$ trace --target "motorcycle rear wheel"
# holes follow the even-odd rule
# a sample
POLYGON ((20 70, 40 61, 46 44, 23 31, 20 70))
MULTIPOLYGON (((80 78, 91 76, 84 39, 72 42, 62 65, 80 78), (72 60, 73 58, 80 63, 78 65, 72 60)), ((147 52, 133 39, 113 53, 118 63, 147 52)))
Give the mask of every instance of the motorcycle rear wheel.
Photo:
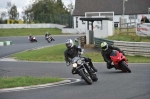
POLYGON ((127 72, 131 73, 131 70, 130 69, 125 62, 126 61, 122 61, 121 64, 122 68, 124 68, 127 72))
POLYGON ((88 78, 84 71, 82 69, 80 72, 80 76, 84 79, 87 84, 91 85, 92 84, 92 80, 88 78))

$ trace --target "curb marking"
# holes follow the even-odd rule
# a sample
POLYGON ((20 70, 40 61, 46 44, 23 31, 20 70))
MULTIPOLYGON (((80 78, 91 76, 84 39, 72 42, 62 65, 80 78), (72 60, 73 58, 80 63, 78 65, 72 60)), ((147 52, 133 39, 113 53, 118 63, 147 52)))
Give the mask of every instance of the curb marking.
POLYGON ((10 88, 8 88, 0 89, 0 93, 9 92, 20 91, 27 90, 36 89, 45 88, 57 86, 70 84, 75 83, 81 81, 80 79, 71 78, 67 78, 67 79, 59 82, 51 83, 36 85, 34 85, 22 87, 10 88), (74 80, 76 81, 71 81, 74 80))
POLYGON ((1 41, 0 44, 0 46, 3 46, 12 45, 12 41, 1 41))

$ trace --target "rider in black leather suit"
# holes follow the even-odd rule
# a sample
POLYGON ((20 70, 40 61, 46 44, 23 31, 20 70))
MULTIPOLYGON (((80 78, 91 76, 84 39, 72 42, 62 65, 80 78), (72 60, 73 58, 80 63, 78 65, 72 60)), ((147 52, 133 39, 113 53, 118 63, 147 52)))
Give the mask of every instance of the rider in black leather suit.
MULTIPOLYGON (((66 41, 66 45, 67 49, 64 51, 65 61, 66 61, 66 65, 69 66, 70 64, 71 59, 75 57, 76 56, 78 56, 78 51, 81 52, 82 52, 82 48, 76 45, 74 45, 72 40, 71 39, 67 39, 66 41)), ((88 62, 89 62, 89 64, 94 71, 97 72, 97 69, 94 67, 92 62, 90 58, 88 58, 84 57, 85 61, 88 62)))
POLYGON ((107 44, 106 42, 102 42, 101 45, 102 52, 101 53, 103 57, 105 62, 106 62, 107 68, 110 69, 114 67, 114 65, 111 65, 112 61, 111 60, 110 55, 112 51, 112 50, 116 50, 120 52, 121 54, 122 52, 124 56, 125 54, 125 53, 117 47, 112 46, 107 44))

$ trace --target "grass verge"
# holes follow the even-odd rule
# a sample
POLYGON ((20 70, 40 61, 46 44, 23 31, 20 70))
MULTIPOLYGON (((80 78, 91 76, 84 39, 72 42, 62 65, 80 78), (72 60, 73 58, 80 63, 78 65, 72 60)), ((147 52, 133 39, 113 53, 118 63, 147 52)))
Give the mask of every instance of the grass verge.
POLYGON ((61 81, 64 79, 58 78, 50 77, 52 78, 44 77, 40 78, 42 77, 38 78, 39 77, 32 77, 26 76, 24 77, 4 77, 0 78, 0 89, 5 88, 10 88, 24 86, 36 85, 41 84, 52 83, 61 81))
POLYGON ((13 36, 29 36, 31 33, 34 37, 34 35, 45 35, 46 32, 48 32, 53 35, 58 35, 62 34, 61 31, 61 29, 53 28, 20 28, 18 29, 0 29, 0 37, 13 36))
POLYGON ((57 45, 52 47, 42 48, 44 49, 32 50, 28 51, 19 53, 17 53, 11 56, 14 57, 16 59, 22 60, 33 61, 64 61, 64 52, 65 48, 66 48, 64 44, 60 44, 62 45, 57 45))
MULTIPOLYGON (((150 36, 148 37, 149 36, 146 37, 142 36, 138 36, 136 33, 135 29, 131 29, 130 31, 134 33, 121 33, 117 32, 120 30, 116 29, 115 28, 115 32, 113 36, 110 36, 105 39, 113 40, 124 41, 137 42, 150 42, 150 36)), ((123 30, 123 31, 127 32, 124 30, 123 30)))
MULTIPOLYGON (((51 47, 49 47, 37 50, 33 50, 20 53, 17 53, 11 56, 12 57, 16 59, 22 60, 33 61, 44 61, 55 62, 60 61, 64 62, 65 58, 64 60, 64 52, 66 48, 64 44, 60 44, 62 45, 58 45, 51 47)), ((126 56, 128 59, 130 64, 131 63, 150 63, 150 57, 138 56, 126 56)), ((90 58, 91 58, 93 62, 104 62, 104 61, 100 52, 86 52, 86 50, 85 48, 85 53, 82 55, 90 58)))

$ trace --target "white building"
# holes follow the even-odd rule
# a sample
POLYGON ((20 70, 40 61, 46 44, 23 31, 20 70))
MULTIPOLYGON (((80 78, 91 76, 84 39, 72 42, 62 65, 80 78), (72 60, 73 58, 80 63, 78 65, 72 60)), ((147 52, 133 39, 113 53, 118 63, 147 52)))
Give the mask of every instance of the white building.
MULTIPOLYGON (((75 16, 73 17, 74 23, 74 29, 76 29, 79 33, 84 31, 86 28, 86 23, 81 21, 80 18, 81 18, 85 17, 85 13, 88 12, 114 12, 114 16, 113 20, 115 23, 119 23, 120 17, 124 17, 126 23, 133 22, 140 22, 142 15, 146 15, 149 19, 150 17, 150 15, 148 13, 148 8, 150 8, 150 0, 118 0, 76 0, 75 3, 75 9, 73 15, 75 16), (125 10, 123 12, 123 6, 125 10)), ((97 27, 100 22, 94 22, 94 28, 98 28, 97 27)))

